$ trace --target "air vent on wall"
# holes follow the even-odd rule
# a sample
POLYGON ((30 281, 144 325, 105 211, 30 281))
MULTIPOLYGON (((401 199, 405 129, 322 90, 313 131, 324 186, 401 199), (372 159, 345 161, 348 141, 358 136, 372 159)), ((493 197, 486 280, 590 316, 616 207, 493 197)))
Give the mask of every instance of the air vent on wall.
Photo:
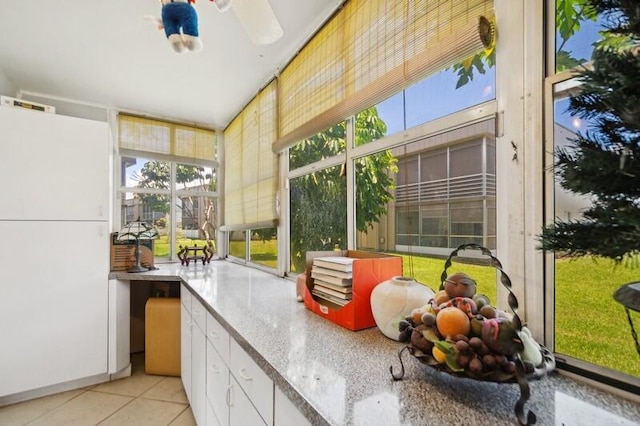
POLYGON ((51 113, 55 114, 55 107, 47 105, 32 102, 28 102, 18 99, 10 97, 4 96, 0 96, 0 105, 3 106, 19 108, 27 109, 51 113))

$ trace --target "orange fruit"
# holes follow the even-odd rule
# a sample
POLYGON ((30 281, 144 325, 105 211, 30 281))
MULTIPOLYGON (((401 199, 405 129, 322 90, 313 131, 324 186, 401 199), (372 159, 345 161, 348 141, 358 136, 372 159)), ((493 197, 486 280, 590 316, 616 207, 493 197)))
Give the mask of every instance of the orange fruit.
POLYGON ((466 313, 455 307, 448 307, 439 311, 436 317, 436 327, 442 336, 450 339, 459 334, 468 335, 470 332, 470 320, 466 313))
POLYGON ((445 362, 446 360, 446 354, 436 346, 433 346, 432 351, 432 355, 437 362, 441 364, 445 362))

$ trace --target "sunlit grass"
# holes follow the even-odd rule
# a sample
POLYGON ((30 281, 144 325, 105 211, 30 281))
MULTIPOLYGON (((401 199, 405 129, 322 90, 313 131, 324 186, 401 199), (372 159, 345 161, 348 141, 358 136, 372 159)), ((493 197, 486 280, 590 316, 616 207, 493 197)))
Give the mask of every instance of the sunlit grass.
MULTIPOLYGON (((613 292, 622 285, 640 279, 640 268, 629 268, 620 265, 616 266, 613 261, 602 259, 583 258, 572 260, 558 260, 556 264, 555 331, 555 351, 578 359, 640 377, 640 357, 636 351, 634 342, 624 308, 613 299, 613 292)), ((437 291, 440 284, 440 276, 444 267, 444 260, 414 255, 410 257, 403 254, 404 275, 411 275, 410 266, 413 262, 413 278, 437 291)), ((493 303, 496 299, 497 288, 496 281, 496 269, 486 266, 454 263, 447 272, 464 272, 476 280, 478 287, 477 292, 486 294, 493 303)), ((636 330, 640 329, 640 315, 632 312, 632 318, 637 320, 636 330)))
MULTIPOLYGON (((154 240, 154 256, 161 258, 168 258, 170 255, 170 248, 168 239, 168 235, 161 235, 158 239, 154 240)), ((185 246, 192 247, 195 245, 202 247, 206 244, 206 240, 197 239, 193 239, 178 237, 177 240, 176 249, 180 246, 184 247, 185 246)))
MULTIPOLYGON (((573 260, 564 259, 556 261, 556 296, 555 300, 556 352, 564 354, 636 376, 640 376, 640 357, 636 350, 624 308, 613 299, 613 294, 621 285, 638 280, 640 276, 640 268, 630 268, 614 264, 612 260, 604 259, 581 258, 573 260)), ((637 320, 636 330, 640 327, 640 315, 632 312, 632 318, 637 320)))

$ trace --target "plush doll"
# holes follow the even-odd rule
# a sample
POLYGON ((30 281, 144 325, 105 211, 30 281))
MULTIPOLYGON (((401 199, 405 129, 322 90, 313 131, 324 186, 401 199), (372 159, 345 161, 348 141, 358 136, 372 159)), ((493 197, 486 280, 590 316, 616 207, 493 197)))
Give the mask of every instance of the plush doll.
POLYGON ((199 37, 198 26, 198 19, 196 11, 192 4, 196 0, 160 0, 162 4, 161 20, 154 18, 157 24, 159 29, 164 29, 167 38, 174 51, 178 52, 182 52, 186 50, 196 52, 202 49, 203 45, 199 37))

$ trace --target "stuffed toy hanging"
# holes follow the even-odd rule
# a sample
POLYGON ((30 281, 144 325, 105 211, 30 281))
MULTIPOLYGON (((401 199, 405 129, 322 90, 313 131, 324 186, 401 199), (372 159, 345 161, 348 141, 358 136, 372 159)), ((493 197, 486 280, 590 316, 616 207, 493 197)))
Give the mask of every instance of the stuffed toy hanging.
POLYGON ((199 37, 198 24, 198 19, 196 11, 192 4, 196 0, 160 0, 162 4, 161 19, 150 17, 157 23, 158 29, 164 29, 167 38, 171 46, 175 52, 182 52, 186 50, 196 52, 201 50, 203 46, 202 42, 199 37))

